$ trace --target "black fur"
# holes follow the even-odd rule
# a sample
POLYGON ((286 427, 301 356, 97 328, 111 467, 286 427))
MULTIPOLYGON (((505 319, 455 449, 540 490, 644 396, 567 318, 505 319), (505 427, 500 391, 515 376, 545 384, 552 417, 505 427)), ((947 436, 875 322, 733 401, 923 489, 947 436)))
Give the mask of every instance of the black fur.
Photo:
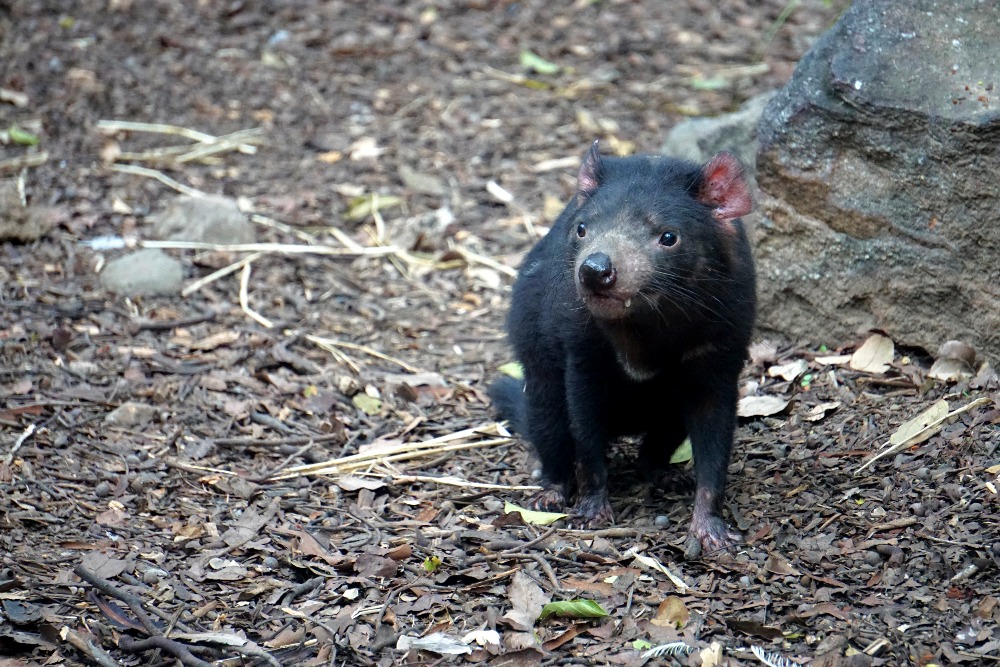
MULTIPOLYGON (((723 525, 720 514, 733 438, 739 374, 746 358, 755 315, 755 286, 751 250, 740 219, 718 219, 727 202, 714 198, 709 167, 663 157, 608 158, 599 156, 594 147, 581 168, 579 190, 549 232, 526 256, 513 290, 507 328, 516 356, 524 367, 525 382, 503 377, 491 386, 490 394, 500 413, 533 444, 541 461, 545 490, 532 501, 540 509, 555 509, 576 493, 575 513, 586 519, 611 520, 607 489, 606 449, 611 440, 621 435, 643 435, 639 465, 646 470, 665 470, 672 453, 689 433, 692 441, 698 490, 691 533, 703 547, 731 545, 736 536, 723 525), (592 277, 606 271, 605 258, 596 252, 610 253, 622 295, 637 290, 629 300, 602 299, 604 288, 592 277), (617 314, 608 319, 604 303, 617 314)), ((750 199, 737 167, 743 194, 750 199)))

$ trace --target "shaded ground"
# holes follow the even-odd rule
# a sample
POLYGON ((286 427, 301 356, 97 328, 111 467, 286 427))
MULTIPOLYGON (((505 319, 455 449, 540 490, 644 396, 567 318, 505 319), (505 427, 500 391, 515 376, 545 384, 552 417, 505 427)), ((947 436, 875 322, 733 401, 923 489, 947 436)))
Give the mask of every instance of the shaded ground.
MULTIPOLYGON (((500 330, 511 278, 507 274, 573 188, 573 166, 538 170, 546 160, 579 156, 596 136, 612 149, 656 150, 667 129, 687 114, 714 114, 785 81, 810 40, 832 22, 838 8, 805 1, 767 41, 785 1, 552 3, 156 2, 0 2, 0 87, 27 97, 0 103, 0 128, 16 124, 37 134, 50 158, 25 172, 25 196, 57 224, 33 245, 0 245, 0 653, 3 664, 173 664, 184 646, 223 664, 390 665, 404 660, 398 637, 497 629, 502 645, 476 649, 469 659, 497 664, 644 664, 634 642, 687 642, 695 654, 652 661, 710 664, 716 643, 729 664, 753 664, 750 645, 812 664, 930 664, 999 657, 998 387, 928 383, 919 355, 878 376, 812 361, 819 347, 782 348, 756 359, 744 388, 795 399, 785 413, 741 424, 728 508, 749 540, 739 551, 685 563, 680 557, 691 501, 635 484, 628 446, 615 453, 617 527, 588 532, 528 527, 503 515, 503 501, 522 499, 524 491, 447 485, 416 477, 447 476, 482 485, 530 485, 532 464, 521 444, 496 437, 482 387, 509 356, 500 330), (269 328, 247 317, 238 305, 239 279, 231 274, 183 298, 121 299, 102 292, 96 275, 106 256, 78 243, 103 235, 148 235, 147 214, 161 210, 174 194, 157 180, 111 171, 103 161, 116 153, 174 143, 168 137, 98 133, 101 118, 171 123, 219 135, 260 126, 268 138, 255 155, 228 154, 212 164, 150 165, 199 190, 237 196, 282 225, 260 225, 262 240, 339 246, 331 226, 365 247, 396 242, 416 251, 389 258, 267 254, 253 263, 248 304, 275 324, 269 328), (478 427, 456 443, 486 445, 368 466, 349 479, 296 473, 297 466, 357 453, 363 446, 421 442, 478 427), (944 396, 953 408, 988 397, 922 444, 853 473, 902 423, 944 396), (545 620, 534 627, 518 611, 542 599, 596 599, 610 615, 597 621, 545 620), (771 378, 766 367, 798 358, 809 360, 810 381, 771 378), (528 49, 565 69, 524 79, 520 50, 528 49), (382 195, 378 219, 347 220, 359 195, 382 195), (645 566, 635 553, 660 561, 687 589, 645 566), (486 189, 491 180, 514 196, 506 205, 486 189), (309 335, 344 343, 330 352, 309 335)), ((238 253, 183 251, 189 281, 240 258, 238 253)), ((410 650, 406 663, 436 663, 437 654, 410 650)), ((25 147, 6 145, 0 160, 25 155, 25 147)), ((850 350, 858 341, 816 341, 850 350)))

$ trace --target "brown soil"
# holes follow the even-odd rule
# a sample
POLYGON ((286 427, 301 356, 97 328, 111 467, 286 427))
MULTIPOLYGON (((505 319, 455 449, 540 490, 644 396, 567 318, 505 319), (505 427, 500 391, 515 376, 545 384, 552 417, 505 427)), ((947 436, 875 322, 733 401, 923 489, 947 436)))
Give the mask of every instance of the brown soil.
MULTIPOLYGON (((799 57, 845 4, 806 0, 777 26, 787 0, 365 2, 304 0, 189 2, 0 0, 0 131, 15 125, 39 136, 40 146, 0 145, 0 161, 47 151, 48 161, 23 171, 26 200, 55 226, 35 243, 0 245, 0 651, 0 665, 278 664, 305 665, 438 664, 435 652, 397 649, 398 638, 496 629, 501 642, 458 659, 509 665, 757 664, 752 645, 800 664, 944 664, 1000 657, 1000 529, 997 524, 1000 402, 995 383, 934 384, 915 350, 883 376, 810 363, 811 381, 771 378, 765 370, 776 362, 814 358, 821 343, 850 352, 859 340, 782 346, 747 370, 761 393, 794 398, 785 413, 740 424, 727 511, 748 538, 739 549, 685 562, 681 557, 691 502, 632 481, 631 447, 614 452, 616 527, 589 532, 531 527, 503 513, 504 501, 522 501, 534 467, 522 442, 478 434, 457 441, 488 445, 367 466, 350 477, 296 473, 297 467, 357 453, 370 446, 420 442, 493 423, 483 386, 510 357, 501 332, 513 267, 573 190, 574 167, 537 170, 542 161, 579 156, 596 137, 611 151, 656 151, 667 130, 685 116, 718 114, 786 81, 799 57), (274 325, 256 322, 239 306, 239 271, 183 297, 123 299, 99 288, 99 268, 122 251, 96 251, 80 242, 108 235, 149 238, 149 219, 175 195, 160 181, 111 169, 121 154, 184 141, 144 132, 101 134, 101 119, 168 123, 219 135, 259 126, 267 139, 254 154, 227 153, 207 163, 141 163, 201 191, 244 198, 258 214, 262 241, 342 247, 331 228, 366 248, 396 242, 413 251, 407 255, 347 257, 269 253, 252 262, 247 305, 274 325), (905 421, 945 397, 953 408, 987 397, 923 443, 855 471, 905 421), (539 599, 597 601, 607 617, 534 621, 539 599), (679 641, 695 649, 690 656, 642 658, 643 646, 679 641), (518 60, 525 49, 561 67, 557 73, 530 72, 518 60), (380 195, 378 213, 350 217, 361 195, 380 195), (644 565, 636 553, 660 561, 686 588, 644 565), (424 478, 444 476, 504 489, 447 485, 424 478), (514 197, 503 204, 486 187, 492 180, 514 197), (807 419, 816 405, 839 403, 816 422, 807 419)), ((170 251, 185 263, 188 283, 245 256, 235 251, 170 251)))

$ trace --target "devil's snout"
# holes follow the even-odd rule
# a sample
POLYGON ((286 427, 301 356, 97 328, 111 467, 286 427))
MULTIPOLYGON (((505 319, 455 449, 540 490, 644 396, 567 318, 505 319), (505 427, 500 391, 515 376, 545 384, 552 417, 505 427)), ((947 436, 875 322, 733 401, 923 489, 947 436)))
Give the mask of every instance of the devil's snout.
POLYGON ((602 252, 595 252, 586 257, 579 268, 578 275, 581 284, 588 289, 595 292, 602 292, 610 289, 614 286, 617 279, 617 271, 608 255, 602 252))

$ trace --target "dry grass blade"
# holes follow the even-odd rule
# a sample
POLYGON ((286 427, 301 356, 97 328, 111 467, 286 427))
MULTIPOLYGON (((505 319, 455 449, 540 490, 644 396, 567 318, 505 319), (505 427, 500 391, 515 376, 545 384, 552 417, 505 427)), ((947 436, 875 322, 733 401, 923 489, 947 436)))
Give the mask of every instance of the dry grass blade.
MULTIPOLYGON (((396 472, 389 472, 388 476, 397 484, 419 483, 427 483, 481 490, 522 491, 536 491, 544 488, 537 485, 508 485, 472 482, 452 476, 431 476, 407 475, 396 472)), ((379 478, 387 475, 378 474, 379 478)))
POLYGON ((376 247, 363 247, 356 250, 319 245, 297 245, 273 243, 219 244, 200 242, 174 241, 156 241, 146 240, 139 243, 141 247, 147 248, 200 250, 230 252, 255 252, 281 254, 309 254, 329 256, 341 256, 345 257, 368 256, 378 257, 397 254, 399 250, 394 246, 376 247))
POLYGON ((469 264, 480 264, 504 274, 510 277, 517 277, 517 271, 510 267, 488 257, 477 254, 467 249, 453 243, 449 243, 449 249, 457 253, 469 264))
POLYGON ((449 452, 480 448, 510 443, 512 439, 504 436, 496 437, 500 434, 499 425, 494 424, 466 429, 421 442, 401 444, 376 451, 355 454, 323 462, 288 468, 273 479, 277 480, 293 478, 298 476, 322 474, 333 475, 362 470, 381 463, 406 460, 449 452))
POLYGON ((214 282, 243 268, 264 255, 262 252, 254 252, 238 261, 221 268, 193 282, 182 290, 181 295, 187 296, 214 282))
POLYGON ((205 197, 206 193, 176 181, 160 171, 153 169, 131 165, 112 164, 108 167, 114 171, 147 177, 155 179, 181 193, 193 197, 205 197))
POLYGON ((18 171, 24 168, 40 166, 48 160, 48 152, 43 151, 38 153, 33 153, 3 160, 0 160, 0 173, 11 171, 18 171))
MULTIPOLYGON (((241 135, 244 141, 257 137, 262 134, 261 128, 253 128, 242 130, 232 134, 220 137, 177 125, 115 120, 99 120, 96 128, 104 134, 111 134, 121 131, 142 132, 178 136, 205 144, 212 144, 225 140, 230 141, 241 135)), ((247 146, 252 152, 253 146, 247 146)))
POLYGON ((274 328, 274 322, 261 315, 249 307, 248 287, 251 270, 251 263, 246 263, 242 269, 239 294, 239 301, 241 309, 252 319, 267 328, 274 328))
POLYGON ((420 369, 412 366, 403 361, 380 352, 367 346, 326 338, 319 337, 314 335, 308 334, 303 337, 333 354, 335 348, 341 348, 358 351, 376 358, 391 362, 412 373, 419 373, 424 372, 420 369))

